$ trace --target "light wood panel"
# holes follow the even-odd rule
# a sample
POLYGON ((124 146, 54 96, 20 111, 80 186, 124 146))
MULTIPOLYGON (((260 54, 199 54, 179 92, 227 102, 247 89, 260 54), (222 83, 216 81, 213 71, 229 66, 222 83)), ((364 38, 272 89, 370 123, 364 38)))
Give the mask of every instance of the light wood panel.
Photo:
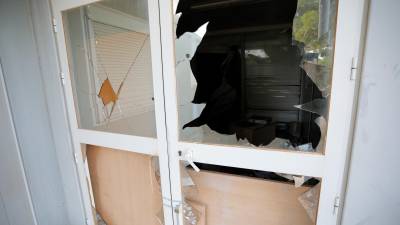
POLYGON ((306 187, 295 188, 294 185, 278 182, 219 173, 202 171, 198 173, 191 170, 189 173, 196 185, 195 189, 186 190, 186 199, 203 204, 206 208, 206 225, 241 225, 245 224, 254 225, 312 225, 313 223, 308 216, 305 210, 298 201, 298 197, 310 188, 306 187))
POLYGON ((160 211, 162 206, 160 190, 152 166, 151 156, 147 155, 118 150, 95 146, 87 145, 87 157, 91 179, 96 209, 107 223, 109 225, 159 225, 156 216, 160 211))

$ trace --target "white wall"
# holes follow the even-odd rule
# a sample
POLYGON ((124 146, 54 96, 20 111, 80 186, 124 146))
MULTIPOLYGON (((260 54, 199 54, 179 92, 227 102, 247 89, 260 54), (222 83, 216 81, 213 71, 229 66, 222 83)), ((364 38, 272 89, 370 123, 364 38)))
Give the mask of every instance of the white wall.
MULTIPOLYGON (((6 88, 13 120, 7 123, 13 123, 20 153, 32 202, 38 225, 80 225, 85 224, 85 218, 72 150, 71 140, 65 110, 64 99, 59 72, 54 35, 52 30, 49 0, 0 0, 0 56, 6 88)), ((22 206, 9 209, 10 205, 20 205, 24 198, 23 194, 19 193, 23 185, 17 185, 19 171, 14 168, 11 173, 3 168, 9 168, 15 159, 17 149, 10 144, 13 140, 9 136, 8 141, 3 141, 12 131, 6 123, 10 118, 4 113, 4 104, 0 104, 0 133, 6 129, 5 133, 0 134, 0 157, 0 179, 1 187, 9 186, 8 191, 12 193, 1 197, 0 210, 7 209, 6 213, 0 211, 0 217, 5 215, 9 218, 9 225, 29 225, 34 223, 26 217, 31 217, 22 206), (10 215, 19 219, 11 220, 10 215), (5 159, 9 163, 3 163, 5 159)), ((4 220, 0 218, 0 225, 4 225, 4 220)))
POLYGON ((2 72, 1 61, 0 64, 0 225, 37 225, 27 184, 19 148, 15 131, 7 94, 2 72))
POLYGON ((348 188, 344 205, 342 225, 400 225, 400 100, 400 0, 371 0, 368 29, 366 43, 366 49, 363 69, 354 143, 351 160, 348 188))

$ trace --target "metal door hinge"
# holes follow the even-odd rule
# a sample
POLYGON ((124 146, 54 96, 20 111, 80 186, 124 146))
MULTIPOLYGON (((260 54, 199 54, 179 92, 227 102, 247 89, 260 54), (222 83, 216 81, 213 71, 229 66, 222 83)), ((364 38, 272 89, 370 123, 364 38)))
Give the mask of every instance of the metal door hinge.
POLYGON ((336 215, 339 209, 340 205, 340 197, 338 196, 336 196, 334 200, 333 210, 333 214, 336 215))
POLYGON ((358 62, 357 58, 354 58, 353 56, 351 65, 350 80, 352 81, 356 80, 358 69, 358 67, 357 62, 358 62))
POLYGON ((74 153, 74 160, 77 165, 78 163, 78 157, 77 153, 74 153))
POLYGON ((57 20, 53 17, 52 20, 53 32, 56 33, 58 32, 57 20))
POLYGON ((60 72, 60 76, 61 82, 63 86, 66 84, 65 75, 63 72, 60 72))

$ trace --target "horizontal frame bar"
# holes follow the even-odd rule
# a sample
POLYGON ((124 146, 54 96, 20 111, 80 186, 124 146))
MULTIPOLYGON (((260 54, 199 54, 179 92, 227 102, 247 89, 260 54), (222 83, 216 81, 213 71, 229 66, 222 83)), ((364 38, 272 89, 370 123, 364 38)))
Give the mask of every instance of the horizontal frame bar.
POLYGON ((179 142, 178 145, 178 149, 184 151, 190 151, 194 162, 204 163, 225 166, 241 168, 273 172, 316 177, 323 177, 324 173, 324 168, 325 156, 321 154, 286 150, 271 150, 250 148, 246 147, 226 146, 206 144, 179 142))
POLYGON ((82 129, 77 129, 73 132, 77 141, 82 144, 87 144, 122 150, 150 155, 158 155, 157 138, 145 137, 136 136, 98 131, 82 129))

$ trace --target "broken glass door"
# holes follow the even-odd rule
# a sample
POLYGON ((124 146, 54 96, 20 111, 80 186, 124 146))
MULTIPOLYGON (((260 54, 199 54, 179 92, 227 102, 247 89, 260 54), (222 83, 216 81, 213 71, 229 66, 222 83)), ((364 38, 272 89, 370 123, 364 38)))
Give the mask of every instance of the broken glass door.
POLYGON ((175 62, 178 112, 179 122, 179 137, 181 141, 201 143, 260 147, 312 152, 323 152, 327 127, 335 36, 337 0, 237 1, 181 0, 175 3, 174 21, 175 27, 175 62))
POLYGON ((354 94, 354 83, 349 79, 350 65, 358 49, 359 21, 352 21, 355 9, 360 16, 363 7, 360 1, 346 1, 324 0, 172 0, 160 2, 163 57, 164 84, 172 194, 174 202, 180 203, 182 210, 174 210, 181 218, 179 224, 189 221, 203 225, 205 217, 208 224, 242 224, 247 222, 240 219, 261 218, 253 224, 301 224, 300 217, 308 224, 337 224, 337 203, 340 199, 348 137, 352 101, 354 94), (263 184, 278 183, 270 175, 287 176, 293 180, 311 177, 318 180, 322 191, 319 197, 318 187, 314 182, 312 199, 321 198, 314 202, 312 217, 300 206, 297 213, 293 206, 288 212, 283 208, 268 218, 262 216, 268 214, 256 210, 269 208, 270 198, 257 205, 258 195, 250 196, 257 191, 264 196, 276 196, 283 190, 282 200, 298 205, 300 199, 291 195, 299 190, 294 187, 291 193, 285 184, 276 189, 254 188, 261 179, 267 179, 263 184), (247 187, 252 191, 236 190, 238 186, 247 187), (243 181, 243 186, 235 183, 235 179, 243 181))
POLYGON ((173 201, 181 204, 183 210, 173 210, 176 217, 180 216, 179 224, 188 221, 210 225, 219 224, 244 224, 252 219, 260 219, 249 223, 256 224, 303 224, 333 225, 338 223, 347 152, 350 144, 351 122, 356 83, 349 74, 359 66, 363 20, 367 3, 358 1, 313 0, 172 0, 159 2, 160 6, 163 56, 164 85, 171 178, 171 190, 173 201), (297 181, 312 177, 320 182, 310 189, 309 199, 294 195, 299 189, 293 184, 268 189, 267 185, 280 183, 274 175, 297 181), (277 209, 279 203, 268 206, 273 200, 268 198, 257 203, 262 197, 275 196, 282 192, 282 202, 292 202, 290 211, 283 207, 272 215, 267 214, 277 209), (312 210, 297 205, 310 199, 312 210), (258 181, 263 188, 256 188, 258 181))
POLYGON ((53 0, 54 25, 59 51, 62 79, 72 136, 74 155, 79 178, 87 224, 151 225, 172 224, 172 211, 167 148, 166 144, 165 119, 162 86, 160 31, 158 15, 158 2, 154 0, 109 0, 105 1, 85 0, 53 0))

